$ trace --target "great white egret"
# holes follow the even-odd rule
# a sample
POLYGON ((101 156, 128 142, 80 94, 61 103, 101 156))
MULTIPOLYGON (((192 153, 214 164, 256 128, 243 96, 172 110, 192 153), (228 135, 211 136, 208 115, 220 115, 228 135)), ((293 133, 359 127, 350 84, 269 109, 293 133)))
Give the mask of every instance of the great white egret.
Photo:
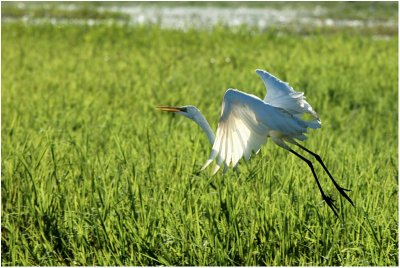
POLYGON ((256 73, 261 77, 267 89, 266 97, 262 100, 256 96, 233 89, 228 89, 225 93, 222 105, 222 110, 215 137, 208 122, 197 108, 191 105, 179 107, 165 106, 159 106, 158 109, 182 115, 196 122, 206 134, 212 146, 211 154, 201 170, 205 169, 210 163, 216 160, 216 164, 213 171, 213 176, 224 164, 224 173, 231 164, 235 169, 243 155, 248 161, 252 152, 258 153, 261 146, 265 144, 268 136, 274 143, 287 150, 308 164, 315 179, 322 197, 337 216, 337 208, 334 204, 334 200, 325 194, 321 186, 311 161, 289 147, 286 142, 297 146, 313 156, 323 168, 339 192, 354 206, 352 201, 345 191, 350 191, 339 186, 325 165, 320 156, 299 144, 295 139, 303 141, 307 138, 305 134, 308 128, 316 129, 321 127, 321 122, 318 116, 311 106, 305 99, 304 93, 295 91, 289 84, 282 81, 264 70, 257 69, 256 73), (304 114, 309 114, 313 120, 301 119, 304 114))

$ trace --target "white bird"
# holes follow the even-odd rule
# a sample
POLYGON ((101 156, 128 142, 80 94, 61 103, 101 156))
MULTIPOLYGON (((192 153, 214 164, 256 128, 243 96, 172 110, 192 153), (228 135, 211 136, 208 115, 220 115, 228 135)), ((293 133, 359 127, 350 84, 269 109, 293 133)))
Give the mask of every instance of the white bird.
POLYGON ((339 192, 354 206, 353 202, 344 191, 350 191, 339 186, 336 182, 319 155, 300 145, 296 140, 305 141, 307 128, 317 129, 321 127, 321 122, 318 116, 311 106, 305 99, 304 93, 295 91, 289 84, 282 81, 264 70, 257 69, 256 73, 261 77, 267 89, 267 95, 263 100, 253 95, 245 93, 235 89, 228 89, 225 94, 222 105, 222 110, 215 137, 208 122, 197 108, 191 105, 182 107, 162 106, 157 107, 163 111, 174 112, 190 119, 197 123, 206 134, 212 146, 210 157, 200 170, 204 170, 209 164, 215 160, 216 164, 213 171, 213 176, 224 165, 224 173, 231 165, 235 168, 243 156, 248 161, 252 152, 258 153, 268 136, 276 144, 292 153, 307 163, 316 181, 322 197, 337 216, 337 208, 334 204, 334 200, 325 194, 320 184, 311 161, 290 148, 286 143, 295 145, 313 156, 321 165, 339 192), (306 114, 311 115, 312 119, 308 121, 301 118, 306 114))

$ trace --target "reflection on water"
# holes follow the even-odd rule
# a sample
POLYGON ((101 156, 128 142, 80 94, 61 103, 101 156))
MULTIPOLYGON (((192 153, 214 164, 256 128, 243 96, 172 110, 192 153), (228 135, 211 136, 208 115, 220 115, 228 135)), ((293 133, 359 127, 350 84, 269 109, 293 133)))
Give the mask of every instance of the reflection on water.
MULTIPOLYGON (((261 30, 271 27, 293 26, 299 28, 314 26, 319 27, 325 26, 330 27, 382 27, 397 28, 397 21, 393 20, 359 20, 322 18, 326 12, 324 8, 316 4, 314 8, 310 9, 284 9, 262 8, 238 7, 193 7, 133 6, 123 6, 119 5, 113 6, 101 6, 96 9, 99 11, 108 11, 119 12, 128 15, 130 24, 158 24, 164 28, 185 29, 194 27, 197 28, 209 28, 219 24, 227 26, 249 25, 257 28, 261 30)), ((56 23, 86 23, 90 25, 104 22, 104 20, 82 19, 59 19, 51 18, 49 22, 56 23)), ((57 7, 67 11, 75 10, 76 6, 72 4, 62 4, 57 7)), ((31 23, 39 23, 43 21, 49 21, 49 19, 32 19, 26 17, 22 19, 31 23)), ((14 20, 9 18, 2 18, 2 22, 14 20)), ((116 22, 111 19, 105 21, 116 22)))
POLYGON ((207 7, 203 8, 195 7, 159 7, 161 8, 149 7, 145 8, 141 7, 113 7, 111 10, 122 12, 130 15, 133 23, 160 23, 163 27, 172 28, 201 27, 211 27, 217 24, 222 24, 228 26, 236 26, 244 24, 263 28, 274 25, 281 24, 287 24, 301 17, 309 16, 306 11, 284 10, 265 9, 245 8, 217 8, 207 7))
POLYGON ((257 27, 262 30, 269 27, 276 27, 288 25, 296 25, 301 26, 310 25, 314 26, 359 27, 370 27, 374 26, 393 27, 397 25, 397 21, 372 21, 350 20, 335 20, 328 18, 322 19, 318 17, 324 14, 325 10, 321 7, 317 5, 312 9, 283 9, 259 8, 250 8, 246 7, 234 8, 196 7, 108 7, 108 10, 121 12, 130 15, 132 23, 136 24, 153 23, 157 23, 166 28, 177 28, 182 29, 190 27, 211 27, 220 24, 228 26, 236 26, 244 24, 257 27))

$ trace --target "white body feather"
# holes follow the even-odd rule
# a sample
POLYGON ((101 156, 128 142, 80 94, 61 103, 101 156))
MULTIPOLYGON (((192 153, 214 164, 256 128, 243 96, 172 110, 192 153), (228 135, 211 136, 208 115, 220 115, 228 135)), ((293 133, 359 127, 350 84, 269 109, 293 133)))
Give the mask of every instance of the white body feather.
POLYGON ((291 142, 315 157, 334 184, 337 190, 354 206, 353 202, 345 192, 349 190, 339 186, 326 167, 320 156, 297 143, 295 139, 303 141, 306 137, 307 128, 318 128, 322 126, 317 114, 306 100, 303 92, 296 92, 289 84, 282 81, 265 71, 256 69, 257 74, 261 77, 267 89, 267 94, 263 101, 256 96, 233 89, 228 89, 225 94, 222 105, 222 110, 215 136, 208 122, 197 108, 191 105, 179 107, 159 106, 160 110, 177 113, 194 121, 203 129, 212 145, 211 155, 201 170, 203 170, 214 161, 216 162, 213 172, 213 176, 224 165, 224 173, 232 164, 235 168, 242 157, 248 160, 252 153, 257 153, 269 136, 274 143, 288 150, 307 163, 311 170, 316 181, 322 196, 337 217, 338 215, 333 199, 325 195, 317 177, 313 166, 309 160, 290 148, 285 142, 291 142), (303 114, 309 114, 314 118, 310 121, 302 120, 303 114))
POLYGON ((210 163, 216 160, 216 164, 212 174, 215 174, 224 164, 225 170, 231 165, 236 166, 243 155, 247 161, 253 152, 258 153, 260 147, 266 143, 267 137, 271 137, 274 142, 282 147, 287 148, 284 141, 294 142, 294 138, 302 141, 306 139, 307 128, 319 128, 321 125, 317 115, 305 98, 303 93, 294 91, 292 87, 265 71, 261 70, 256 70, 263 80, 268 92, 264 100, 262 100, 256 96, 233 89, 228 89, 225 94, 222 105, 222 112, 219 121, 215 138, 210 156, 204 165, 202 170, 206 168, 210 163), (316 119, 312 121, 306 121, 299 118, 305 113, 309 113, 316 119))

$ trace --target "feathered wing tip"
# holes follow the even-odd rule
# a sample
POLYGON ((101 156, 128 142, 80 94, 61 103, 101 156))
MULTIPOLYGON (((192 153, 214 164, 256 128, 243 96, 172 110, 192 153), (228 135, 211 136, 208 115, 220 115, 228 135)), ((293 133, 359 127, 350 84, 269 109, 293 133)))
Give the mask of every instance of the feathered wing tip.
POLYGON ((201 171, 205 170, 217 157, 217 162, 215 165, 211 174, 211 176, 214 176, 223 165, 224 167, 224 173, 227 171, 228 167, 225 162, 226 161, 222 161, 221 157, 220 157, 218 152, 216 150, 212 149, 209 159, 206 162, 202 167, 200 171, 201 171))
MULTIPOLYGON (((262 79, 267 90, 266 98, 265 96, 264 101, 273 106, 282 108, 286 110, 296 117, 300 117, 306 113, 310 114, 313 117, 318 120, 320 119, 317 114, 313 109, 311 105, 307 102, 303 92, 299 92, 294 90, 288 83, 283 81, 264 70, 258 69, 257 68, 256 72, 262 79)), ((314 123, 313 126, 317 126, 314 123)))
POLYGON ((212 149, 212 151, 211 151, 209 159, 208 159, 201 169, 201 171, 205 170, 213 161, 218 154, 218 152, 216 150, 212 149))
POLYGON ((208 159, 204 165, 202 167, 200 171, 203 171, 204 170, 212 163, 213 159, 208 159))

